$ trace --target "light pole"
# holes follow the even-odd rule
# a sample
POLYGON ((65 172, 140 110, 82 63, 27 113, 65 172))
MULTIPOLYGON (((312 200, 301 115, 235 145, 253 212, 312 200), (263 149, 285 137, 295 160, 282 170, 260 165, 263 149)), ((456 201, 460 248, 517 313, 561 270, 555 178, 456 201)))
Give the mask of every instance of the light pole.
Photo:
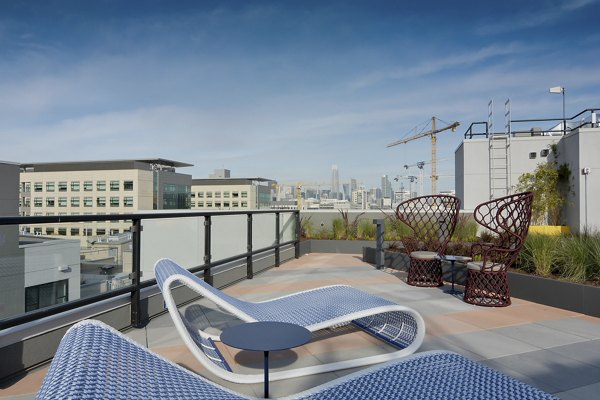
POLYGON ((566 134, 566 126, 565 105, 565 88, 561 86, 555 86, 557 87, 552 87, 549 89, 550 93, 561 94, 562 94, 563 108, 563 134, 566 134))

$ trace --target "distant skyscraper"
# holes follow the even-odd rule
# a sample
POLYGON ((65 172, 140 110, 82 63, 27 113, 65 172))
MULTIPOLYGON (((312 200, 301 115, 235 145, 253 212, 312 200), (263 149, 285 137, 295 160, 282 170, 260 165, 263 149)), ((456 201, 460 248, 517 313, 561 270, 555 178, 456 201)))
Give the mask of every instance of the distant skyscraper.
POLYGON ((332 178, 331 197, 329 198, 338 199, 339 197, 339 174, 337 165, 332 165, 332 178))
POLYGON ((392 188, 391 183, 387 175, 383 175, 381 179, 381 185, 382 197, 385 198, 391 198, 392 196, 392 188))
POLYGON ((350 180, 350 193, 351 193, 357 190, 358 188, 356 179, 352 178, 350 180))
POLYGON ((342 200, 350 200, 351 197, 350 184, 346 183, 343 183, 342 186, 343 195, 342 200))

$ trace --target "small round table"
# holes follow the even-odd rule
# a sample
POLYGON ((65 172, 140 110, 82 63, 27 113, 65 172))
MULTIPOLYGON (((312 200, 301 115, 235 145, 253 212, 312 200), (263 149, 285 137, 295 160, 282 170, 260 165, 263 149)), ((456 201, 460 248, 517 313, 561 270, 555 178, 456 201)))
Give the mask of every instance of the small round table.
POLYGON ((227 328, 221 333, 220 338, 223 343, 229 346, 244 350, 259 351, 264 351, 264 393, 265 399, 269 397, 268 359, 270 351, 285 350, 305 344, 311 339, 311 332, 307 329, 301 326, 289 323, 269 321, 267 322, 256 322, 246 323, 227 328))
POLYGON ((450 290, 446 290, 443 292, 454 295, 458 294, 462 294, 462 292, 455 289, 455 262, 457 261, 462 263, 467 262, 472 260, 472 258, 465 256, 447 255, 443 255, 438 258, 442 261, 447 261, 451 263, 452 281, 452 287, 450 290))

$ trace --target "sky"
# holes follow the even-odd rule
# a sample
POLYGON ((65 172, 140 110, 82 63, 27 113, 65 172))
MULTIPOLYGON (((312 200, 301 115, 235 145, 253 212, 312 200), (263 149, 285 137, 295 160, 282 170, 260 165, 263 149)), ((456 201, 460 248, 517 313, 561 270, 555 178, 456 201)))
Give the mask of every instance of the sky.
MULTIPOLYGON (((331 165, 337 165, 342 184, 353 178, 368 188, 380 186, 381 176, 418 175, 417 167, 407 170, 402 166, 431 161, 431 142, 427 137, 389 148, 385 145, 426 129, 431 116, 439 117, 438 127, 457 121, 461 124, 457 131, 438 133, 438 190, 454 189, 454 153, 470 123, 488 120, 488 101, 494 100, 493 125, 504 130, 504 102, 510 98, 513 119, 562 118, 562 97, 548 92, 551 86, 564 86, 567 117, 587 108, 600 107, 600 0, 460 1, 238 1, 0 0, 0 160, 28 163, 39 162, 149 158, 165 158, 195 165, 178 171, 205 179, 214 169, 228 168, 233 177, 265 177, 285 183, 331 182, 331 165)), ((431 185, 425 178, 425 192, 431 185)), ((431 174, 427 163, 424 175, 431 174)))

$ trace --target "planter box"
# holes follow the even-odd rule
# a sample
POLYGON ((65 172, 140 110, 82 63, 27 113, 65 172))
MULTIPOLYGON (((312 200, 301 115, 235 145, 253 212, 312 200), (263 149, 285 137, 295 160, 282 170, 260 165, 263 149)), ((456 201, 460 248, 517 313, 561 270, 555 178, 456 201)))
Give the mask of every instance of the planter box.
POLYGON ((523 274, 514 272, 509 272, 509 285, 511 296, 546 305, 589 315, 596 317, 600 317, 600 287, 568 282, 532 275, 523 274))
POLYGON ((310 253, 333 253, 356 254, 361 254, 363 246, 373 246, 375 241, 355 240, 317 240, 311 239, 309 240, 304 240, 300 242, 300 254, 302 255, 310 253))

